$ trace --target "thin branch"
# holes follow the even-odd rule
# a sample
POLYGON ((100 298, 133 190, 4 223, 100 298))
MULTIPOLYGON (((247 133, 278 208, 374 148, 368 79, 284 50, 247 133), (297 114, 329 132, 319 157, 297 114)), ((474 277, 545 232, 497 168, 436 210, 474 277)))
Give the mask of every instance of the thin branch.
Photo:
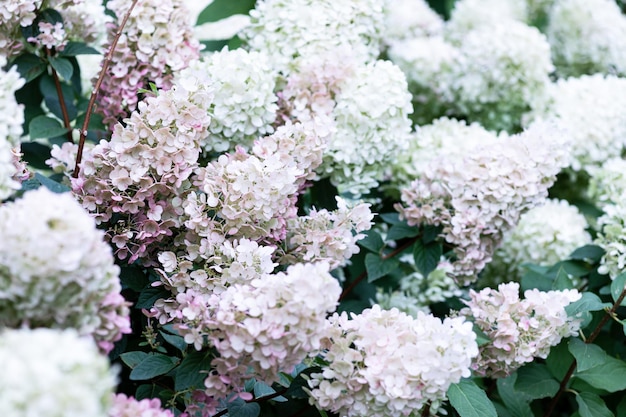
POLYGON ((93 89, 91 95, 86 112, 84 122, 80 132, 80 136, 77 155, 73 173, 74 178, 78 177, 80 163, 82 159, 84 144, 88 130, 89 123, 93 112, 96 99, 107 70, 120 37, 125 26, 134 8, 139 0, 133 0, 121 23, 106 56, 103 61, 101 70, 99 76, 93 89))
MULTIPOLYGON (((626 288, 624 288, 620 295, 612 306, 610 310, 608 310, 594 329, 590 336, 585 341, 586 345, 592 343, 599 335, 602 329, 609 320, 614 316, 616 311, 620 306, 622 302, 626 297, 626 288)), ((550 417, 556 406, 562 394, 566 389, 567 385, 573 374, 576 368, 577 364, 576 360, 574 360, 560 384, 559 390, 553 398, 546 412, 544 413, 544 417, 550 417)))
MULTIPOLYGON (((50 65, 55 86, 60 105, 64 126, 68 130, 67 135, 67 140, 71 143, 73 143, 72 130, 70 120, 65 101, 59 77, 57 71, 50 65)), ((48 57, 51 57, 51 52, 49 48, 45 48, 46 53, 48 57)))

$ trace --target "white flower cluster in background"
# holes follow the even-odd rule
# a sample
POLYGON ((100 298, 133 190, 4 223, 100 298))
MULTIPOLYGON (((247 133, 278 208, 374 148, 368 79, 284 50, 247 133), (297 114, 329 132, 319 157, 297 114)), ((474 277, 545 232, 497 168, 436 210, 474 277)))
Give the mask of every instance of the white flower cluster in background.
POLYGON ((347 2, 328 0, 262 0, 257 2, 255 9, 250 11, 251 22, 239 35, 247 44, 250 49, 263 52, 272 57, 272 61, 277 69, 287 73, 291 70, 292 60, 297 57, 314 55, 343 46, 351 50, 362 61, 373 61, 379 54, 385 30, 384 2, 377 0, 359 0, 347 2))
POLYGON ((283 256, 279 260, 281 264, 292 264, 296 262, 314 262, 325 261, 330 264, 331 269, 346 265, 349 259, 360 250, 356 242, 366 236, 362 232, 370 229, 374 215, 371 213, 369 205, 364 203, 349 208, 346 201, 337 196, 338 209, 333 211, 312 209, 308 215, 296 217, 288 221, 286 242, 283 256))
POLYGON ((467 306, 460 313, 473 321, 489 338, 490 342, 479 347, 480 353, 471 368, 479 375, 498 378, 507 376, 526 363, 531 362, 536 358, 546 358, 552 346, 556 345, 564 338, 576 335, 580 325, 580 319, 568 318, 565 307, 582 296, 575 290, 541 292, 535 289, 525 291, 523 301, 519 296, 519 283, 499 284, 498 289, 486 288, 478 292, 470 289, 470 300, 465 302, 467 306))
POLYGON ((11 67, 7 72, 1 69, 7 64, 6 58, 0 54, 0 200, 7 198, 19 187, 19 182, 14 178, 18 171, 15 163, 18 158, 16 154, 20 144, 20 138, 22 134, 22 125, 24 121, 23 105, 18 104, 15 98, 15 92, 24 85, 24 81, 19 75, 15 67, 11 67))
POLYGON ((626 18, 614 0, 558 0, 550 12, 546 32, 552 48, 553 59, 559 75, 563 77, 597 73, 626 75, 626 18))
POLYGON ((116 382, 115 374, 110 370, 108 359, 99 353, 93 341, 79 336, 75 330, 33 329, 21 329, 17 330, 5 329, 0 332, 0 367, 4 370, 0 375, 0 415, 15 417, 31 417, 35 416, 58 417, 110 417, 109 410, 116 382))
POLYGON ((323 365, 320 373, 313 373, 309 381, 310 401, 320 408, 347 417, 388 417, 402 415, 417 415, 428 402, 434 411, 445 398, 450 384, 459 382, 461 378, 470 376, 471 359, 477 356, 478 350, 471 324, 462 318, 447 318, 443 320, 420 312, 415 319, 395 309, 383 310, 377 305, 349 318, 346 313, 330 317, 331 326, 324 341, 326 349, 322 355, 328 365, 323 365))
POLYGON ((383 38, 385 44, 388 45, 392 44, 399 40, 430 36, 440 35, 443 31, 444 23, 443 19, 434 11, 429 6, 425 0, 388 0, 384 11, 385 15, 385 30, 383 38))
POLYGON ((43 0, 24 0, 22 1, 8 1, 4 2, 0 11, 0 57, 10 58, 20 53, 23 49, 23 45, 21 39, 20 27, 26 27, 32 24, 36 16, 35 12, 40 6, 43 0))
POLYGON ((550 98, 544 109, 539 109, 532 119, 547 121, 558 124, 560 128, 565 130, 571 139, 570 168, 574 171, 585 171, 591 175, 609 159, 615 157, 620 157, 626 143, 626 115, 622 110, 626 105, 626 79, 613 76, 604 76, 599 74, 577 78, 561 79, 551 86, 549 92, 550 98))
POLYGON ((526 0, 457 0, 454 5, 449 21, 447 22, 444 30, 446 38, 456 44, 462 43, 465 36, 473 30, 491 26, 500 22, 511 23, 511 21, 526 22, 529 12, 529 8, 526 0))
POLYGON ((81 335, 92 335, 102 350, 108 352, 113 348, 113 343, 130 331, 129 308, 120 293, 119 268, 115 264, 110 248, 104 241, 104 233, 96 229, 94 221, 80 206, 70 194, 55 194, 43 188, 26 193, 20 200, 0 205, 0 325, 12 327, 28 326, 37 327, 76 328, 81 335))
POLYGON ((410 225, 427 224, 443 227, 441 235, 445 241, 453 246, 457 259, 453 265, 458 279, 466 285, 476 280, 476 276, 490 260, 505 231, 515 226, 521 214, 533 207, 543 203, 548 194, 547 190, 554 182, 557 174, 566 164, 567 151, 561 132, 549 125, 536 125, 532 130, 474 149, 472 153, 455 157, 444 156, 429 163, 421 177, 402 190, 401 203, 395 207, 410 225))
POLYGON ((492 263, 488 265, 485 273, 491 278, 490 282, 497 283, 520 280, 525 270, 523 263, 530 263, 547 266, 566 258, 577 248, 591 243, 591 236, 586 230, 588 224, 585 218, 576 207, 571 205, 566 200, 548 200, 545 204, 531 209, 520 216, 518 224, 511 230, 505 233, 501 245, 496 252, 492 263))
POLYGON ((169 410, 162 409, 160 400, 156 398, 137 400, 133 397, 129 397, 123 394, 116 394, 113 399, 113 404, 109 411, 108 417, 174 417, 174 414, 169 410))
POLYGON ((626 267, 626 199, 623 195, 620 199, 612 204, 608 204, 603 207, 604 214, 598 220, 598 228, 600 231, 597 238, 594 243, 604 249, 606 253, 602 258, 598 272, 602 274, 608 274, 613 279, 623 272, 626 267))
POLYGON ((599 169, 595 170, 590 177, 588 189, 588 195, 596 205, 602 208, 608 204, 613 204, 621 202, 626 194, 626 160, 619 157, 606 160, 599 169))
POLYGON ((193 77, 206 83, 206 87, 214 92, 213 102, 208 111, 212 118, 208 137, 202 140, 202 147, 205 152, 222 152, 234 149, 237 144, 250 149, 252 143, 257 137, 274 132, 272 125, 276 117, 278 97, 274 93, 276 74, 271 68, 269 58, 261 52, 247 52, 241 48, 232 51, 226 50, 214 53, 199 61, 192 62, 188 68, 176 74, 174 82, 184 83, 185 78, 193 77))

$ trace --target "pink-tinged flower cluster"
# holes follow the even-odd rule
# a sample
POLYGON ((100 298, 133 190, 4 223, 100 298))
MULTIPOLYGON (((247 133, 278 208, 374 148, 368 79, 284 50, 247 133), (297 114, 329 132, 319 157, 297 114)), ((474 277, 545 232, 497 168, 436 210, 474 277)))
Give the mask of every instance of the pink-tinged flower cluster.
POLYGON ((576 335, 580 325, 580 320, 568 316, 564 308, 582 296, 575 290, 541 292, 535 289, 525 291, 523 301, 519 296, 519 283, 499 284, 498 291, 487 287, 479 292, 470 289, 470 300, 465 302, 467 306, 460 313, 472 320, 490 339, 489 343, 480 346, 480 353, 472 367, 479 375, 497 378, 507 376, 526 363, 531 362, 536 358, 546 358, 552 346, 558 345, 562 338, 576 335))
POLYGON ((108 237, 117 247, 116 255, 121 259, 128 258, 130 263, 139 258, 147 259, 159 242, 173 235, 173 230, 181 226, 183 210, 180 196, 191 184, 189 178, 195 168, 201 151, 200 140, 206 137, 210 120, 207 110, 212 101, 212 93, 199 84, 188 90, 178 86, 155 97, 150 97, 140 103, 137 110, 126 121, 126 126, 116 125, 110 142, 102 141, 84 157, 78 178, 72 181, 72 187, 85 208, 93 213, 98 223, 109 223, 108 237))
POLYGON ((476 276, 492 258, 493 253, 502 239, 503 233, 514 226, 523 212, 542 203, 547 198, 547 190, 554 182, 557 174, 566 164, 567 150, 558 131, 547 125, 536 125, 533 129, 483 147, 475 148, 471 154, 466 155, 442 157, 431 162, 424 171, 422 176, 402 191, 402 204, 397 204, 396 208, 410 225, 429 224, 443 227, 441 237, 449 244, 453 245, 457 259, 454 263, 456 277, 467 285, 476 280, 476 276))
POLYGON ((120 294, 119 269, 114 263, 110 248, 104 241, 103 233, 96 228, 93 220, 69 194, 55 194, 43 188, 25 194, 23 198, 0 206, 0 273, 0 325, 12 327, 28 326, 35 327, 76 328, 80 334, 93 336, 101 349, 108 353, 113 347, 113 343, 131 331, 128 304, 120 294))
MULTIPOLYGON (((145 0, 139 2, 133 10, 118 42, 99 93, 99 111, 103 114, 105 123, 111 127, 120 120, 126 117, 137 108, 140 96, 139 89, 148 89, 149 83, 153 83, 160 89, 169 89, 172 84, 173 73, 184 68, 194 59, 198 58, 200 46, 198 41, 193 38, 192 23, 188 12, 182 0, 145 0)), ((132 3, 125 0, 110 0, 106 6, 115 13, 118 25, 132 3)), ((116 30, 115 25, 110 28, 109 39, 106 46, 108 48, 114 37, 116 30)))
POLYGON ((53 24, 41 20, 38 24, 38 36, 30 37, 26 40, 38 47, 43 47, 49 49, 55 48, 58 51, 62 51, 67 43, 66 37, 66 33, 61 22, 53 24))
POLYGON ((0 10, 0 56, 9 58, 20 53, 23 48, 23 45, 20 40, 20 27, 26 27, 31 25, 36 17, 35 11, 41 6, 42 0, 24 0, 20 1, 4 1, 0 10))
POLYGON ((22 174, 19 159, 19 150, 20 138, 22 134, 22 125, 24 121, 23 106, 17 103, 14 93, 24 85, 24 81, 19 75, 15 67, 11 67, 7 72, 1 69, 7 63, 5 58, 0 55, 0 200, 7 198, 17 189, 19 189, 19 178, 22 174))
POLYGON ((117 394, 113 396, 113 403, 109 411, 109 417, 174 417, 174 414, 169 410, 162 409, 160 400, 156 398, 138 400, 132 397, 129 397, 124 394, 117 394))
POLYGON ((312 209, 307 216, 296 217, 288 220, 287 235, 284 245, 284 252, 278 261, 282 264, 292 264, 296 262, 313 262, 324 261, 329 262, 331 269, 346 265, 351 256, 359 252, 356 242, 366 236, 362 232, 370 229, 373 217, 368 204, 362 203, 350 208, 345 200, 337 197, 338 209, 333 211, 312 209))
POLYGON ((459 382, 461 378, 470 376, 471 359, 477 356, 478 350, 471 323, 462 318, 447 318, 443 320, 420 312, 413 318, 395 309, 383 310, 377 304, 350 319, 346 313, 329 318, 331 325, 323 342, 326 348, 322 356, 328 364, 322 366, 322 372, 312 374, 309 382, 311 401, 320 408, 347 417, 383 417, 416 415, 428 403, 432 403, 432 409, 436 409, 445 398, 450 384, 459 382))

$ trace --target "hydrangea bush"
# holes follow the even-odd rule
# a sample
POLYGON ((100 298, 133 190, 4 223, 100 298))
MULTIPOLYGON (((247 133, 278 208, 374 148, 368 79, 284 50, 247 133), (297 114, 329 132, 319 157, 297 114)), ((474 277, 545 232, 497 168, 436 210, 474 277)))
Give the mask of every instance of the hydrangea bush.
POLYGON ((329 416, 573 417, 622 416, 625 412, 626 229, 624 27, 623 2, 564 0, 214 0, 194 17, 183 0, 36 0, 0 3, 0 366, 0 416, 188 417, 329 416), (236 35, 197 40, 193 25, 220 21, 236 14, 248 16, 248 23, 236 35))

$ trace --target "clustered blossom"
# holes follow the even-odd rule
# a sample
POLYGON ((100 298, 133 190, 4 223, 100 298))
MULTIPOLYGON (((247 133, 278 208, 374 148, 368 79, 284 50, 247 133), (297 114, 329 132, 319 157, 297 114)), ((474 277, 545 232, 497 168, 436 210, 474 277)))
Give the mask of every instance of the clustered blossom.
POLYGON ((263 52, 272 57, 273 64, 279 71, 290 72, 293 58, 301 56, 312 56, 341 46, 350 49, 362 61, 373 60, 379 55, 385 28, 384 2, 376 0, 361 0, 346 2, 327 0, 262 0, 257 2, 255 9, 250 11, 251 22, 239 35, 246 42, 249 49, 263 52))
POLYGON ((613 279, 623 272, 626 267, 626 199, 622 196, 619 200, 612 204, 608 204, 603 207, 604 214, 598 220, 598 227, 600 231, 594 243, 604 249, 606 253, 602 258, 598 272, 602 274, 608 274, 613 279))
POLYGON ((174 414, 169 410, 162 409, 160 400, 156 398, 137 400, 133 397, 129 397, 124 394, 116 394, 113 398, 113 403, 109 411, 108 417, 174 417, 174 414))
POLYGON ((556 179, 556 175, 566 163, 567 150, 563 143, 561 132, 548 125, 536 125, 534 129, 473 150, 470 155, 446 156, 432 161, 424 171, 423 175, 402 191, 402 203, 395 206, 410 225, 428 224, 443 227, 441 235, 445 241, 453 246, 457 259, 453 264, 457 277, 467 285, 475 280, 477 275, 492 258, 494 252, 501 240, 504 232, 516 224, 520 215, 529 209, 540 204, 546 199, 548 189, 556 179))
POLYGON ((276 74, 271 68, 269 58, 261 52, 247 52, 243 49, 225 50, 212 54, 200 61, 191 62, 189 67, 176 75, 176 79, 181 81, 193 74, 199 79, 205 79, 208 87, 214 91, 214 99, 209 111, 212 118, 208 137, 203 139, 202 145, 205 152, 222 152, 234 149, 238 145, 249 148, 257 137, 267 134, 273 133, 272 123, 274 122, 278 108, 277 102, 278 98, 274 93, 276 74))
POLYGON ((0 332, 0 366, 4 370, 0 375, 0 415, 16 417, 44 416, 53 417, 109 417, 109 408, 116 383, 115 374, 110 370, 108 359, 99 353, 93 341, 79 336, 73 329, 59 330, 43 329, 5 329, 0 332))
POLYGON ((571 303, 580 299, 581 295, 575 290, 541 292, 535 289, 525 291, 523 301, 519 296, 519 283, 499 284, 498 289, 486 288, 478 292, 470 289, 470 300, 465 302, 467 306, 459 313, 474 321, 491 341, 479 347, 480 353, 472 366, 473 370, 482 376, 498 378, 507 376, 526 363, 531 362, 536 358, 546 358, 552 346, 556 345, 564 338, 576 335, 580 325, 580 320, 568 316, 564 308, 571 303))
POLYGON ((590 177, 589 184, 587 191, 589 196, 596 205, 600 207, 604 207, 608 204, 614 204, 620 202, 626 194, 626 160, 618 157, 606 160, 599 169, 595 170, 590 177))
POLYGON ((1 68, 6 65, 6 59, 0 54, 0 201, 7 198, 19 187, 19 183, 15 177, 20 174, 16 163, 19 159, 17 154, 22 133, 22 125, 24 121, 23 105, 17 104, 14 93, 24 85, 24 81, 17 72, 15 67, 11 67, 8 71, 3 71, 1 68))
POLYGON ((626 75, 626 18, 614 0, 558 0, 550 11, 546 32, 552 48, 553 59, 559 75, 563 77, 597 73, 626 75))
MULTIPOLYGON (((98 96, 99 110, 104 116, 104 122, 111 128, 120 120, 136 109, 139 101, 139 90, 148 88, 150 82, 160 89, 169 89, 172 84, 173 73, 186 67, 194 59, 198 59, 200 44, 193 36, 193 25, 183 0, 146 0, 138 3, 133 10, 117 44, 98 96)), ((110 0, 106 6, 115 13, 118 25, 132 3, 125 0, 110 0)), ((106 48, 112 43, 117 28, 112 24, 106 48)))
POLYGON ((385 22, 386 26, 383 38, 384 42, 388 45, 404 39, 438 35, 443 32, 444 24, 443 19, 433 10, 429 6, 425 0, 391 0, 386 3, 385 11, 385 22))
POLYGON ((529 13, 528 0, 457 0, 454 5, 449 21, 447 22, 444 30, 446 38, 455 43, 461 43, 466 35, 470 32, 476 29, 487 26, 491 26, 500 22, 525 22, 529 13))
POLYGON ((322 366, 322 373, 313 373, 309 381, 310 401, 322 409, 348 417, 381 417, 405 415, 416 415, 430 401, 435 410, 445 398, 449 386, 464 377, 469 377, 471 361, 479 353, 471 324, 462 318, 447 318, 443 320, 420 312, 415 319, 395 309, 382 310, 378 304, 349 319, 346 313, 336 314, 329 319, 331 326, 323 340, 326 349, 322 355, 327 364, 322 366))
POLYGON ((292 264, 296 262, 312 262, 327 261, 332 269, 345 265, 352 256, 360 251, 356 242, 366 236, 362 232, 370 229, 373 217, 368 204, 362 203, 349 208, 347 202, 337 196, 338 208, 333 211, 312 209, 308 215, 293 218, 288 221, 284 253, 278 261, 282 264, 292 264))
POLYGON ((552 122, 558 124, 560 128, 566 130, 568 135, 571 139, 570 168, 574 171, 585 171, 590 174, 600 167, 610 158, 620 157, 626 143, 626 115, 620 110, 626 106, 626 79, 613 76, 604 76, 599 74, 577 78, 561 79, 551 86, 549 91, 550 99, 546 104, 546 108, 538 109, 533 119, 552 122))
POLYGON ((49 49, 55 48, 58 51, 62 51, 67 43, 66 36, 67 36, 62 23, 58 22, 54 24, 40 20, 38 23, 38 35, 34 37, 29 37, 27 41, 37 46, 49 49))
POLYGON ((35 11, 40 7, 42 0, 24 0, 20 1, 3 2, 3 6, 0 12, 0 57, 10 58, 20 53, 23 49, 23 45, 20 40, 20 27, 26 27, 31 25, 36 17, 35 11))
POLYGON ((495 253, 493 262, 488 266, 486 273, 497 283, 521 279, 525 270, 523 264, 530 263, 547 266, 566 258, 577 248, 591 243, 591 237, 586 230, 588 224, 585 218, 576 207, 571 205, 566 200, 548 200, 545 204, 531 209, 520 216, 518 224, 511 230, 505 233, 501 245, 495 253))
POLYGON ((121 338, 123 333, 130 333, 129 308, 120 292, 119 269, 114 263, 110 248, 103 240, 103 233, 95 228, 94 221, 69 194, 55 194, 43 188, 27 193, 19 200, 0 206, 0 264, 0 325, 12 327, 28 326, 37 327, 76 328, 82 335, 92 335, 102 350, 108 353, 113 347, 113 343, 121 338))

